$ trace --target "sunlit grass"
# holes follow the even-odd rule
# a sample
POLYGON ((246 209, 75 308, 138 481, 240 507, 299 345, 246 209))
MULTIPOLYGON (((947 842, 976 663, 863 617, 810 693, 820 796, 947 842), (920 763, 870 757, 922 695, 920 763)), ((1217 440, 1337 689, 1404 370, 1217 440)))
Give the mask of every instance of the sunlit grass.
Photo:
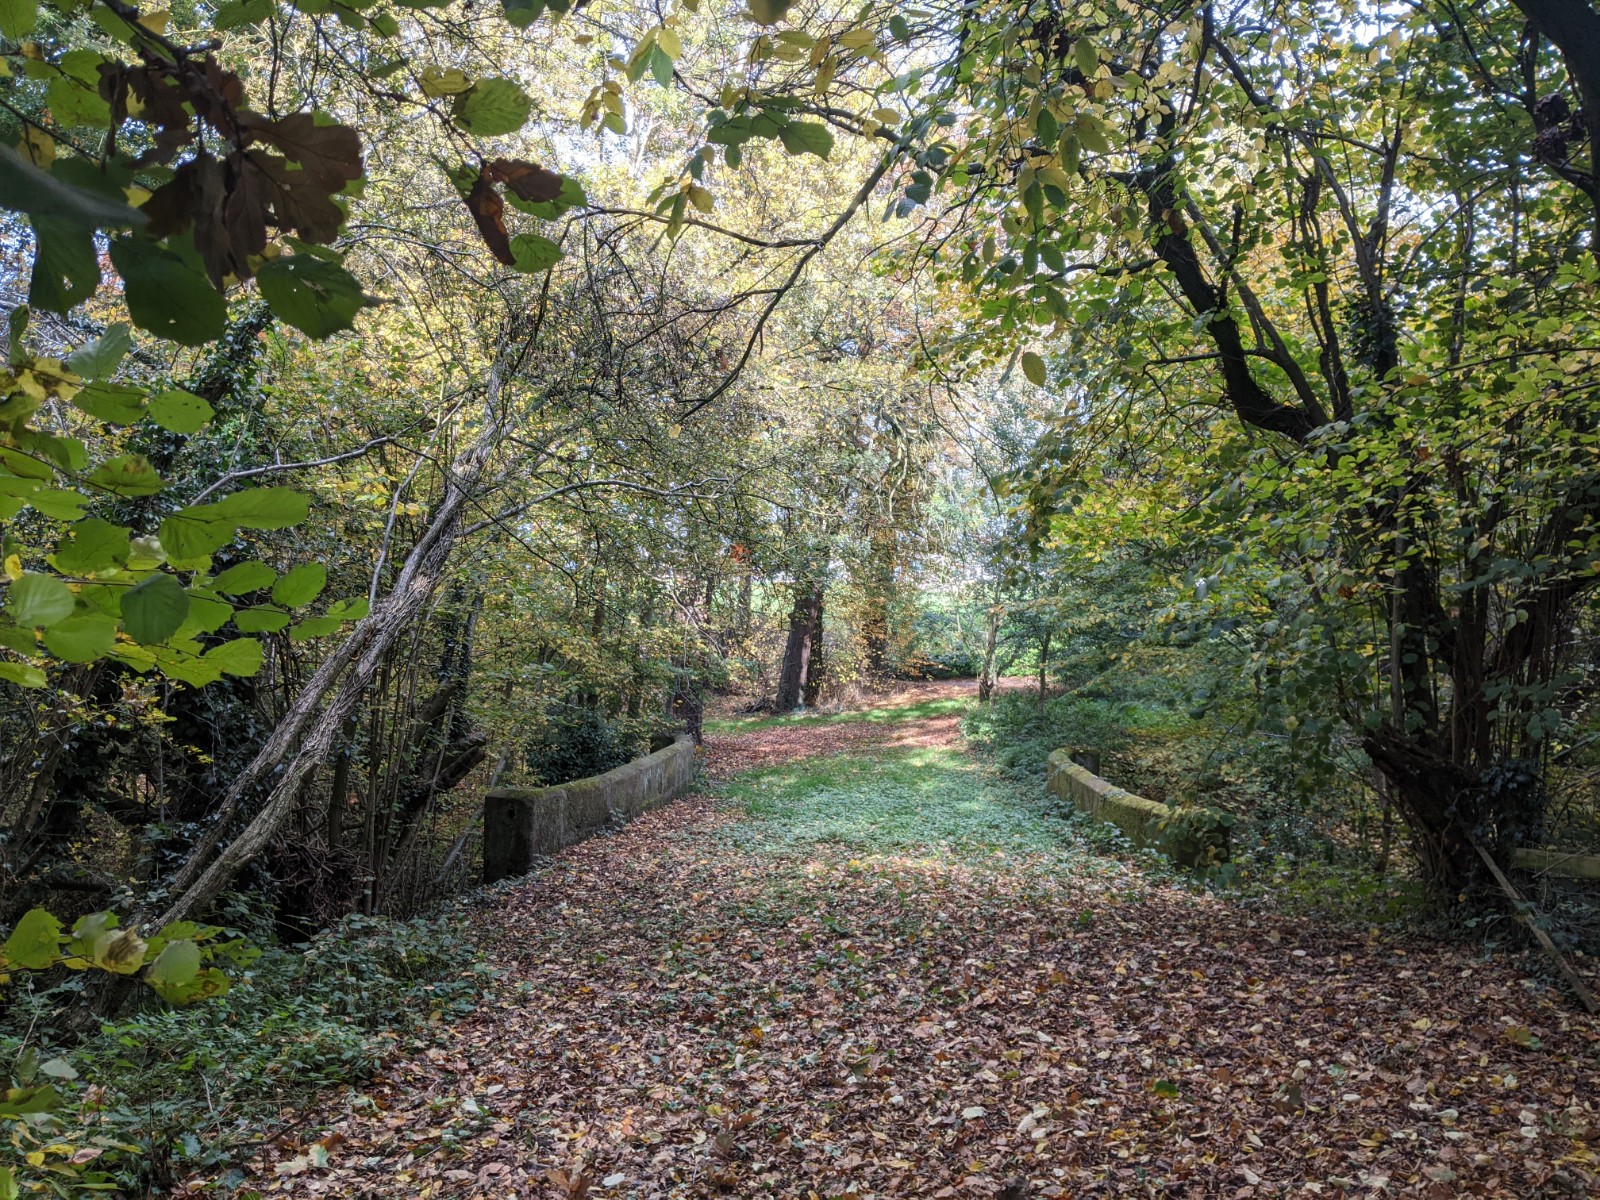
POLYGON ((1087 850, 1054 799, 1004 779, 954 748, 936 747, 817 757, 745 773, 722 784, 719 796, 740 806, 753 820, 723 826, 720 832, 751 852, 784 856, 830 846, 859 857, 974 864, 1025 858, 1035 867, 1047 860, 1064 870, 1071 859, 1077 867, 1087 850))
POLYGON ((887 704, 872 708, 828 713, 804 712, 774 716, 755 715, 705 721, 703 728, 706 733, 740 733, 787 726, 810 726, 849 723, 884 724, 963 714, 971 707, 972 699, 965 697, 946 697, 905 705, 887 704))

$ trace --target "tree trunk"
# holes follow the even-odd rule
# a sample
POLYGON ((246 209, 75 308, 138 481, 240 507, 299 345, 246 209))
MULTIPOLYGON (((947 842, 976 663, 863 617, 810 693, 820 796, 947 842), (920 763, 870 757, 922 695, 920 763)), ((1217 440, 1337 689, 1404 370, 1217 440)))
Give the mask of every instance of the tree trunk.
POLYGON ((486 401, 486 418, 474 442, 450 467, 444 496, 423 533, 406 558, 390 591, 338 646, 300 690, 252 762, 231 784, 211 829, 198 842, 169 888, 175 898, 157 925, 192 917, 210 903, 258 853, 269 846, 291 813, 302 784, 331 756, 339 731, 351 717, 397 641, 426 608, 444 572, 475 493, 502 438, 506 418, 502 404, 500 366, 490 371, 486 401), (221 850, 217 851, 244 802, 257 796, 267 787, 256 815, 221 850))
POLYGON ((987 615, 985 647, 984 657, 978 681, 978 696, 980 701, 986 703, 991 701, 997 686, 997 655, 998 635, 1003 607, 997 604, 990 608, 987 615))
MULTIPOLYGON (((820 582, 802 581, 796 587, 795 602, 790 616, 788 636, 777 690, 776 707, 780 712, 792 711, 800 706, 807 696, 813 652, 820 644, 822 627, 823 587, 820 582)), ((814 686, 810 691, 814 699, 814 686)))
POLYGON ((1041 636, 1038 669, 1038 684, 1037 707, 1041 713, 1044 708, 1047 692, 1047 670, 1053 634, 1047 631, 1041 636))

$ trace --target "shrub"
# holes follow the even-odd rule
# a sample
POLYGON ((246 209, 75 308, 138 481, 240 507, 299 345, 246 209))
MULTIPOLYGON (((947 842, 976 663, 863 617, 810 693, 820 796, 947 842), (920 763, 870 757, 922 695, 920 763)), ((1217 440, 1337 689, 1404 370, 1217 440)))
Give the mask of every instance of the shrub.
POLYGON ((525 766, 538 785, 551 786, 603 773, 628 762, 638 751, 637 740, 599 709, 586 706, 559 704, 548 710, 546 722, 525 747, 525 766))

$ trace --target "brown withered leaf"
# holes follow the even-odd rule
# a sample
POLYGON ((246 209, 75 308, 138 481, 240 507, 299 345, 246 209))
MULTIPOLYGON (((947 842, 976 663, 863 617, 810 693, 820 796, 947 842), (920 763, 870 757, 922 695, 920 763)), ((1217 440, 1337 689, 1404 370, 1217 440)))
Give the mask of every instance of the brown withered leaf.
MULTIPOLYGON (((831 838, 835 791, 794 800, 831 819, 812 827, 749 811, 739 799, 690 796, 565 851, 474 913, 480 947, 505 981, 470 1014, 442 1020, 430 1045, 400 1048, 361 1094, 326 1093, 293 1129, 347 1138, 332 1166, 291 1192, 331 1200, 393 1194, 558 1200, 590 1176, 595 1197, 877 1196, 906 1200, 1074 1200, 1079 1197, 1301 1195, 1309 1179, 1327 1196, 1600 1196, 1594 1079, 1600 1032, 1516 955, 1485 956, 1481 946, 1282 913, 1146 875, 1139 860, 1104 858, 1026 796, 988 788, 963 757, 960 716, 830 717, 707 735, 710 779, 836 755, 865 794, 931 821, 928 840, 873 846, 831 838), (976 802, 1030 841, 946 847, 942 815, 976 802), (898 758, 930 750, 914 788, 877 776, 898 758)), ((271 1142, 245 1168, 264 1193, 292 1194, 273 1170, 305 1149, 271 1142)), ((906 704, 972 696, 971 684, 929 683, 906 689, 906 704)))
POLYGON ((296 231, 304 240, 316 244, 327 244, 334 240, 344 220, 344 213, 332 200, 329 191, 303 170, 295 169, 284 158, 259 150, 251 150, 245 153, 245 169, 263 176, 277 227, 296 231))
POLYGON ((306 180, 330 194, 339 192, 349 183, 361 177, 363 170, 362 148, 359 135, 353 128, 340 124, 318 125, 310 113, 297 113, 275 121, 253 114, 243 114, 240 123, 254 139, 272 145, 305 174, 306 180))
POLYGON ((198 66, 190 66, 183 73, 183 83, 191 104, 197 114, 216 127, 226 130, 232 129, 237 121, 238 112, 246 100, 243 80, 236 73, 221 66, 213 55, 207 54, 198 66))
POLYGON ((560 194, 563 182, 562 176, 535 164, 520 160, 497 158, 488 163, 481 176, 492 183, 503 183, 520 199, 531 202, 546 202, 556 199, 560 194))
POLYGON ((504 219, 505 201, 484 176, 480 175, 465 198, 466 205, 471 213, 486 244, 497 260, 506 265, 512 265, 515 261, 504 219))

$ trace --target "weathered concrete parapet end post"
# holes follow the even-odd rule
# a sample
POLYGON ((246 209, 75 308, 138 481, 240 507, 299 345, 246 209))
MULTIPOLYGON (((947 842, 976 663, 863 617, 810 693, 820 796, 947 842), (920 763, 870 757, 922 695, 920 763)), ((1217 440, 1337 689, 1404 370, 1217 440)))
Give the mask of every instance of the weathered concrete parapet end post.
POLYGON ((483 850, 484 882, 489 883, 528 872, 537 858, 548 856, 589 837, 609 825, 621 825, 680 796, 694 780, 696 746, 690 736, 681 734, 671 745, 601 775, 546 788, 493 790, 485 797, 483 850))
POLYGON ((1138 796, 1108 782, 1074 760, 1078 753, 1058 749, 1048 757, 1047 787, 1054 794, 1092 816, 1115 825, 1137 845, 1154 848, 1183 865, 1193 867, 1229 860, 1229 832, 1233 818, 1228 814, 1212 808, 1179 809, 1138 796))

